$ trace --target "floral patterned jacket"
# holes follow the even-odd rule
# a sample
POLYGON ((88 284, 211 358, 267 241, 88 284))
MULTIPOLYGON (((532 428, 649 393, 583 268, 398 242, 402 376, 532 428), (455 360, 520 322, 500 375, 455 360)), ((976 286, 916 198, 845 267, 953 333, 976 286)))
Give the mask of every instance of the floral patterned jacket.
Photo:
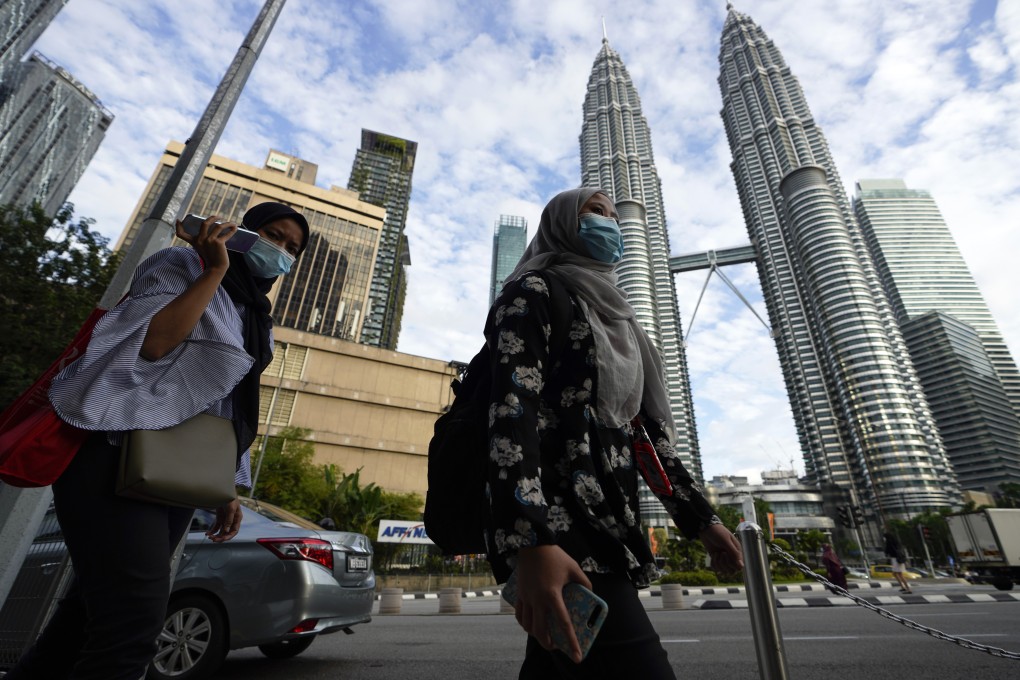
MULTIPOLYGON (((632 427, 610 428, 601 425, 596 413, 598 381, 594 337, 580 307, 573 302, 569 337, 561 347, 552 346, 565 340, 552 338, 548 283, 542 275, 529 274, 506 285, 490 311, 484 332, 493 356, 493 382, 489 411, 490 460, 488 490, 492 524, 487 539, 494 575, 503 581, 515 564, 518 548, 557 543, 589 573, 627 573, 635 585, 642 588, 659 575, 639 521, 638 472, 631 455, 632 427)), ((694 539, 703 528, 719 521, 658 424, 648 417, 642 419, 673 488, 673 496, 658 496, 684 535, 694 539)))

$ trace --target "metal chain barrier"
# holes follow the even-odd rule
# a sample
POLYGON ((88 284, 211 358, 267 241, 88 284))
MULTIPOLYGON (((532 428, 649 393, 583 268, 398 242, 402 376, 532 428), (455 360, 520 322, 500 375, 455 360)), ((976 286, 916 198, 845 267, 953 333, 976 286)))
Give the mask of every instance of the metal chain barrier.
POLYGON ((1015 660, 1020 660, 1020 653, 1008 651, 1003 649, 984 645, 962 638, 950 635, 899 616, 850 593, 846 590, 832 583, 796 559, 773 543, 769 543, 770 550, 791 565, 810 578, 819 582, 837 594, 848 598, 861 606, 871 610, 884 617, 914 630, 927 634, 937 639, 950 641, 962 647, 981 651, 997 657, 1015 660))

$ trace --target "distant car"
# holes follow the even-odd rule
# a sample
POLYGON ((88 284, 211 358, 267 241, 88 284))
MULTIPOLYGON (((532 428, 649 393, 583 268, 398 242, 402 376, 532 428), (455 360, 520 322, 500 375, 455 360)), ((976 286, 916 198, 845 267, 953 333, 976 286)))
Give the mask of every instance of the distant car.
POLYGON ((862 569, 858 568, 848 568, 846 575, 849 578, 862 579, 867 580, 870 578, 868 572, 862 569))
MULTIPOLYGON (((895 578, 893 575, 892 566, 887 564, 878 564, 876 565, 872 565, 870 571, 872 578, 895 578)), ((921 578, 922 577, 906 568, 903 573, 904 577, 908 580, 921 578)))
MULTIPOLYGON (((922 578, 928 578, 932 576, 927 570, 915 567, 906 567, 907 570, 916 574, 922 578)), ((937 578, 947 578, 951 576, 950 574, 942 570, 934 569, 934 576, 937 578)))
MULTIPOLYGON (((151 680, 200 680, 213 677, 230 650, 256 646, 269 658, 290 658, 306 650, 318 635, 336 632, 370 621, 376 590, 370 539, 359 533, 328 530, 274 505, 241 498, 243 518, 238 535, 226 543, 214 543, 204 536, 215 515, 199 509, 194 515, 168 605, 168 613, 147 678, 151 680)), ((0 614, 5 624, 0 629, 0 667, 13 665, 38 622, 39 613, 49 607, 60 585, 56 580, 67 551, 51 510, 25 561, 0 614)))

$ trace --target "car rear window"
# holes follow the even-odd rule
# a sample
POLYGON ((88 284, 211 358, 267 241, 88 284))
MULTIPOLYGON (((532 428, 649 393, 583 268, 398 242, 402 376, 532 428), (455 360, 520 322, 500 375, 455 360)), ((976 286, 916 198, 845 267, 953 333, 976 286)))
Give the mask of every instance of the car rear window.
POLYGON ((239 500, 245 507, 270 521, 281 523, 290 524, 301 528, 313 530, 321 530, 321 527, 310 521, 291 512, 268 503, 243 498, 239 500))

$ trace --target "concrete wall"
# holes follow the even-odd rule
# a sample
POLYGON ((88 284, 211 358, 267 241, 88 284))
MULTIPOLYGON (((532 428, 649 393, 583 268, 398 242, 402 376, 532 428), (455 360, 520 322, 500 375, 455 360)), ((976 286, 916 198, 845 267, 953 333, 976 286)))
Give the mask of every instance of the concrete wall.
POLYGON ((360 467, 362 483, 373 482, 391 492, 415 492, 424 497, 427 487, 427 449, 435 421, 452 400, 450 384, 457 374, 449 362, 425 358, 280 327, 273 330, 278 347, 274 361, 262 375, 262 424, 259 432, 265 434, 270 408, 273 412, 270 436, 288 426, 310 429, 316 452, 315 463, 337 465, 349 474, 360 467), (284 368, 283 354, 288 357, 284 368))

